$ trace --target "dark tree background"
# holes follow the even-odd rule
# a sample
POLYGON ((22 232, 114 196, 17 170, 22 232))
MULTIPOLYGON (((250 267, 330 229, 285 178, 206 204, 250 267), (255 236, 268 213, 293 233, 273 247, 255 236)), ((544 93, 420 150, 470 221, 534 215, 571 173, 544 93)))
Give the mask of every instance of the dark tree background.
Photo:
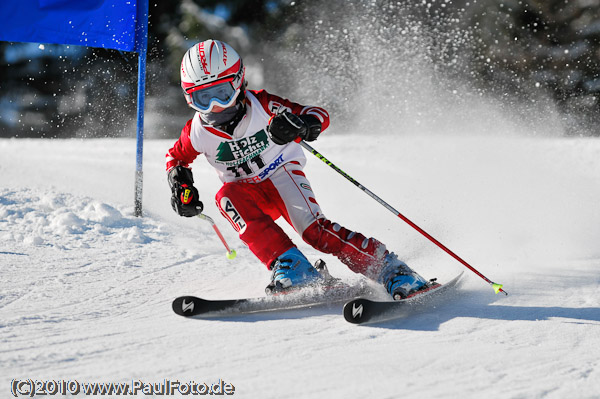
MULTIPOLYGON (((184 52, 195 42, 209 38, 227 41, 244 56, 251 88, 263 87, 302 101, 310 100, 329 109, 339 120, 349 124, 365 116, 356 109, 366 109, 355 94, 360 91, 364 101, 385 97, 382 112, 395 112, 407 107, 410 100, 404 93, 418 91, 422 82, 410 76, 420 76, 424 69, 433 71, 427 82, 443 90, 458 81, 487 96, 495 96, 527 113, 536 111, 519 105, 539 98, 540 93, 553 99, 562 115, 567 134, 600 134, 596 128, 600 120, 600 0, 448 0, 406 1, 369 0, 243 0, 183 0, 150 3, 150 29, 147 84, 146 135, 153 138, 178 136, 182 124, 192 113, 185 105, 179 86, 179 63, 184 52)), ((137 71, 137 55, 84 47, 0 42, 0 137, 77 137, 134 136, 137 71)))

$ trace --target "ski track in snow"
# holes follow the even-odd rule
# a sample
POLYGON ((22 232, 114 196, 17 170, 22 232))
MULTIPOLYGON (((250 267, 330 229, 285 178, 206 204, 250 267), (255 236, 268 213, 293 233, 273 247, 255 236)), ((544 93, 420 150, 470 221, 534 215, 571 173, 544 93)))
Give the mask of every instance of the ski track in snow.
MULTIPOLYGON (((170 208, 163 158, 171 139, 145 142, 144 218, 133 218, 134 139, 70 140, 0 140, 0 397, 8 397, 12 378, 77 380, 81 382, 160 382, 164 379, 213 383, 220 378, 236 386, 235 397, 248 398, 390 398, 417 395, 430 398, 600 398, 600 386, 600 141, 596 139, 372 136, 368 141, 333 135, 316 142, 317 150, 457 253, 492 280, 503 283, 510 296, 495 295, 486 283, 467 270, 467 279, 446 303, 407 319, 357 327, 343 321, 340 305, 208 320, 189 320, 172 314, 171 299, 182 294, 221 298, 263 295, 270 273, 251 256, 216 210, 212 199, 221 184, 202 158, 192 166, 208 214, 213 217, 238 256, 231 262, 208 222, 177 217, 170 208)), ((426 277, 438 277, 443 283, 464 268, 308 153, 307 174, 326 215, 341 224, 379 238, 426 277)), ((300 241, 290 227, 284 227, 310 259, 324 258, 332 274, 351 280, 357 278, 332 257, 320 255, 300 241)))

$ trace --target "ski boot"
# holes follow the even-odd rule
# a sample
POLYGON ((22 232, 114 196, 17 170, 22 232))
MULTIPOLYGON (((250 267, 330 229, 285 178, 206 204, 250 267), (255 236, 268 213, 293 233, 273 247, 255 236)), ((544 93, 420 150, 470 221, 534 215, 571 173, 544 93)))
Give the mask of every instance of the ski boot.
POLYGON ((323 281, 322 275, 315 269, 301 252, 297 248, 293 247, 278 257, 271 266, 272 273, 271 283, 267 286, 265 290, 267 294, 271 294, 299 287, 311 285, 315 283, 319 283, 323 281))
POLYGON ((384 258, 384 264, 379 276, 378 281, 382 283, 394 300, 399 300, 407 297, 411 294, 427 287, 427 281, 415 272, 403 262, 399 260, 395 254, 392 252, 386 254, 384 258))

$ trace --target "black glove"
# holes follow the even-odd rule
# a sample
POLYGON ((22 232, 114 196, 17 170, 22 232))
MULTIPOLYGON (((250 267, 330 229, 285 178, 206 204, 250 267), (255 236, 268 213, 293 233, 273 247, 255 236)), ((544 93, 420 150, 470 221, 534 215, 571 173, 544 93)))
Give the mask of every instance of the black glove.
POLYGON ((171 203, 173 210, 179 214, 180 216, 191 217, 199 215, 203 209, 203 204, 199 199, 199 195, 197 190, 193 185, 193 176, 191 170, 181 166, 177 166, 170 170, 168 174, 168 181, 172 192, 171 203))
POLYGON ((313 115, 296 115, 286 111, 273 117, 270 123, 267 127, 267 131, 272 141, 276 144, 283 145, 295 140, 299 137, 303 140, 310 141, 315 141, 321 132, 322 125, 319 119, 313 115))

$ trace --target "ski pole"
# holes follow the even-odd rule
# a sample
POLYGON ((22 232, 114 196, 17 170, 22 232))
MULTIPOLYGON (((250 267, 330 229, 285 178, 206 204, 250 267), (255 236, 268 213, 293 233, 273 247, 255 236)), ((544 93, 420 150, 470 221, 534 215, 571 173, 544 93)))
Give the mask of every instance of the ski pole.
POLYGON ((464 260, 425 231, 368 189, 353 178, 330 161, 304 141, 299 141, 300 145, 325 163, 360 189, 412 227, 444 251, 491 285, 496 293, 501 292, 508 296, 508 293, 502 289, 502 284, 494 283, 464 260))
POLYGON ((197 215, 199 218, 207 221, 211 224, 214 230, 227 250, 226 257, 229 259, 234 259, 237 255, 235 250, 230 248, 227 243, 225 239, 216 225, 212 218, 202 213, 198 214, 200 215, 197 215))

